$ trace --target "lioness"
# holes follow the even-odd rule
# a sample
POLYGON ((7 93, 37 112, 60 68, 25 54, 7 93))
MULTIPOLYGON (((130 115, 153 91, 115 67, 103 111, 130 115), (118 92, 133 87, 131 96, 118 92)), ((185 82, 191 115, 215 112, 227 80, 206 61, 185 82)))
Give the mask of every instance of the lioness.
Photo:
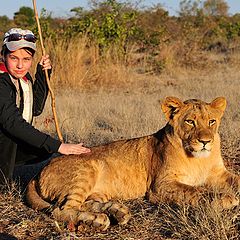
POLYGON ((152 202, 156 203, 162 201, 179 204, 184 203, 196 205, 208 197, 211 204, 225 208, 236 206, 239 202, 236 196, 240 188, 240 177, 227 171, 224 165, 220 150, 220 137, 218 133, 219 125, 226 106, 226 100, 222 97, 217 98, 210 103, 192 99, 183 102, 179 99, 174 97, 167 97, 162 104, 162 109, 168 121, 167 125, 155 134, 128 140, 118 141, 105 145, 92 148, 92 154, 81 156, 61 156, 51 161, 42 171, 39 176, 30 182, 27 189, 27 200, 32 208, 40 210, 48 210, 58 219, 66 221, 72 221, 76 224, 81 222, 101 228, 106 229, 110 223, 108 215, 112 215, 121 225, 129 221, 130 214, 126 206, 112 201, 116 199, 132 199, 145 196, 152 202), (219 194, 211 196, 210 192, 218 192, 219 194))

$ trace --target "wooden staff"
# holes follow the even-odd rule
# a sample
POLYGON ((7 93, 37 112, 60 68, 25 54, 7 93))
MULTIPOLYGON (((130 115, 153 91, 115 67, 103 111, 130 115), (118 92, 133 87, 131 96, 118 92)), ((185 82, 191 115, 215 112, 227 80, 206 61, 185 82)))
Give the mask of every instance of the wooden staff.
MULTIPOLYGON (((52 88, 51 87, 49 78, 48 71, 49 70, 45 69, 45 74, 49 90, 51 98, 51 103, 54 120, 55 125, 59 140, 62 142, 63 142, 63 138, 61 132, 59 128, 59 126, 57 118, 55 102, 55 96, 52 88)), ((39 20, 38 15, 36 4, 36 0, 32 0, 34 8, 36 22, 37 22, 38 31, 41 45, 42 53, 43 56, 47 55, 46 54, 44 46, 43 41, 42 35, 41 28, 39 20)))

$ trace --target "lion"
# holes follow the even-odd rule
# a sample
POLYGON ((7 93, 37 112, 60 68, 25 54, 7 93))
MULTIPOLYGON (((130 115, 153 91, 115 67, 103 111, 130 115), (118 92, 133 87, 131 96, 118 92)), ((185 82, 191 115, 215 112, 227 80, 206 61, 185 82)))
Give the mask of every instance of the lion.
POLYGON ((213 206, 218 206, 222 209, 229 209, 239 204, 238 195, 240 183, 240 177, 227 170, 221 155, 219 129, 220 122, 226 107, 226 98, 218 97, 209 103, 194 99, 183 101, 175 97, 167 97, 160 106, 167 119, 167 123, 164 127, 154 134, 128 140, 122 140, 94 147, 90 155, 76 155, 60 156, 54 159, 41 171, 39 175, 31 180, 27 187, 26 198, 29 205, 34 209, 50 212, 56 219, 73 223, 77 225, 83 223, 104 230, 110 226, 110 217, 116 219, 119 224, 125 224, 131 219, 131 214, 127 207, 118 200, 127 200, 145 197, 151 202, 157 204, 162 202, 178 204, 188 204, 195 207, 208 199, 213 206))

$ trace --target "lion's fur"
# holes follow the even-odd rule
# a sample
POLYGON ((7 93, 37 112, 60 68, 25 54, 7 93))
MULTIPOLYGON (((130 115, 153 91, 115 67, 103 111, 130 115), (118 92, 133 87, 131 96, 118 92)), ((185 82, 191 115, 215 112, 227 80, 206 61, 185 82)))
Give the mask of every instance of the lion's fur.
POLYGON ((111 200, 122 199, 132 199, 144 196, 148 197, 150 201, 156 203, 160 201, 191 204, 196 205, 208 194, 215 189, 229 194, 210 201, 214 204, 220 205, 226 209, 239 203, 235 195, 239 190, 239 177, 226 170, 220 151, 220 138, 218 132, 219 125, 226 106, 226 100, 222 97, 216 99, 209 103, 194 99, 183 102, 177 98, 169 97, 162 103, 162 109, 168 121, 165 127, 154 134, 147 136, 133 139, 114 142, 109 144, 92 148, 91 154, 78 156, 71 155, 58 157, 52 160, 42 171, 39 176, 30 182, 27 191, 27 200, 33 208, 42 210, 51 207, 55 203, 54 215, 64 220, 74 219, 75 224, 80 221, 89 222, 97 226, 102 224, 104 229, 108 227, 109 221, 104 213, 114 215, 120 223, 126 223, 130 216, 128 210, 122 204, 116 205, 111 200), (95 219, 99 217, 100 221, 95 219))

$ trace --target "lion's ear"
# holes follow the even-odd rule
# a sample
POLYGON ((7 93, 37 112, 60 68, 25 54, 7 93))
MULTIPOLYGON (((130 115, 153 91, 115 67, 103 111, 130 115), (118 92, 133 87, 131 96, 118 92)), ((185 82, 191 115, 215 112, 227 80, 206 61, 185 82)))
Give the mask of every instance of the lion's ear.
POLYGON ((227 102, 225 98, 223 97, 219 97, 215 99, 210 103, 211 107, 212 107, 221 111, 222 112, 224 112, 226 108, 227 102))
POLYGON ((175 97, 167 97, 163 102, 161 106, 162 110, 165 115, 168 121, 169 120, 173 118, 173 117, 179 110, 183 105, 183 102, 179 99, 175 97))

